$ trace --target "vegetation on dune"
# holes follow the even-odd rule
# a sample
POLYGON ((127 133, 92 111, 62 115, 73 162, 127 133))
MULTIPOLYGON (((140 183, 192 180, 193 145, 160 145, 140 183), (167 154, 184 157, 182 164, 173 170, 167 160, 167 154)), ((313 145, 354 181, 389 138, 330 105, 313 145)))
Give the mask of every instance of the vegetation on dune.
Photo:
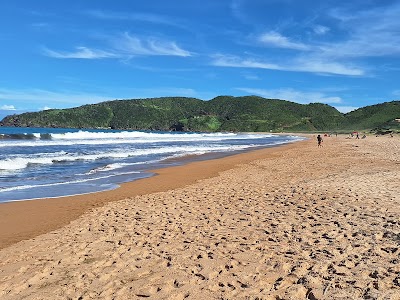
POLYGON ((208 101, 183 97, 169 97, 145 99, 121 100, 110 101, 68 109, 56 109, 8 116, 0 122, 1 126, 38 127, 94 128, 150 130, 205 131, 210 132, 221 131, 264 132, 268 131, 277 132, 362 130, 385 128, 399 128, 400 108, 399 100, 361 108, 347 114, 343 114, 329 105, 318 103, 313 103, 305 105, 283 100, 273 99, 267 99, 255 96, 234 97, 230 96, 220 96, 208 101))

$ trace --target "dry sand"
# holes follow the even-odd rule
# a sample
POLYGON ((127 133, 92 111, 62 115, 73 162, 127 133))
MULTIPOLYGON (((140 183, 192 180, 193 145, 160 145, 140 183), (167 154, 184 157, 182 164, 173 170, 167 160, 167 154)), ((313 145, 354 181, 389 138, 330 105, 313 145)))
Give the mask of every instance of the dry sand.
MULTIPOLYGON (((11 245, 0 250, 0 299, 277 299, 400 299, 400 138, 372 137, 361 140, 350 139, 340 136, 325 138, 324 147, 317 149, 315 139, 292 145, 249 153, 207 162, 194 163, 187 166, 161 170, 161 175, 130 184, 110 193, 88 195, 92 202, 85 207, 79 206, 87 198, 61 199, 68 203, 63 222, 49 224, 33 232, 31 236, 63 225, 92 206, 99 205, 61 228, 17 243, 24 235, 6 243, 11 245), (79 212, 71 212, 71 203, 76 203, 79 212), (120 197, 127 199, 107 203, 120 197), (157 180, 161 186, 153 187, 157 180)), ((15 208, 10 205, 0 207, 3 216, 11 214, 15 208)), ((48 208, 50 200, 36 203, 48 208)), ((19 205, 23 214, 24 202, 19 205)))

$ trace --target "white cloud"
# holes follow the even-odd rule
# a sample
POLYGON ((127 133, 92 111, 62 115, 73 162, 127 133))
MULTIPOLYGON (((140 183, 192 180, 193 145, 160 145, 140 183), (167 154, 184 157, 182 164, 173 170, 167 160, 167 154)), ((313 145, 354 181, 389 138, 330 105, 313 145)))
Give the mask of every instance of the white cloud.
POLYGON ((51 50, 45 47, 43 49, 43 54, 50 57, 61 59, 102 59, 111 58, 128 59, 134 56, 174 56, 187 57, 193 55, 189 52, 181 48, 173 41, 167 41, 155 38, 140 39, 140 38, 133 36, 128 33, 125 33, 117 37, 108 38, 112 45, 108 50, 92 49, 85 47, 76 47, 76 50, 71 52, 51 50))
POLYGON ((330 31, 330 28, 329 28, 325 26, 319 25, 315 25, 313 28, 314 33, 318 35, 323 35, 330 31))
POLYGON ((400 4, 398 1, 391 5, 377 7, 367 10, 349 10, 337 9, 330 11, 330 16, 337 20, 341 29, 347 31, 349 37, 345 40, 341 42, 337 42, 324 45, 322 54, 334 57, 367 57, 393 55, 400 55, 400 37, 399 33, 400 23, 400 4))
MULTIPOLYGON (((385 57, 389 56, 396 57, 400 55, 400 36, 399 32, 400 24, 400 2, 395 0, 394 4, 377 6, 367 9, 360 8, 358 3, 353 3, 337 8, 321 12, 322 17, 327 17, 331 23, 329 27, 318 24, 309 25, 309 20, 305 20, 303 25, 313 30, 314 35, 308 36, 307 42, 299 42, 299 37, 286 36, 277 31, 270 31, 256 37, 252 44, 261 42, 264 46, 295 50, 299 51, 290 56, 286 53, 281 53, 280 61, 266 62, 259 58, 255 59, 219 59, 215 61, 216 65, 236 67, 262 68, 274 70, 312 72, 312 73, 357 76, 365 76, 371 68, 365 68, 353 59, 376 57, 385 57), (319 38, 329 32, 333 32, 335 36, 335 41, 328 41, 325 37, 319 38)), ((241 2, 236 1, 233 8, 237 8, 241 2)), ((365 61, 364 66, 369 65, 372 61, 365 61)))
POLYGON ((314 73, 329 74, 356 76, 364 75, 364 71, 362 69, 348 65, 332 62, 309 58, 309 59, 302 58, 287 60, 278 64, 274 63, 264 62, 253 59, 243 58, 235 56, 225 55, 215 55, 211 64, 215 66, 227 67, 248 68, 268 69, 272 70, 291 71, 310 72, 314 73))
POLYGON ((328 96, 320 92, 307 92, 296 90, 291 88, 275 89, 267 90, 263 89, 245 88, 239 88, 237 89, 247 93, 261 96, 266 98, 273 99, 277 99, 286 100, 303 104, 311 103, 315 102, 322 103, 341 103, 342 101, 341 97, 336 97, 328 96))
POLYGON ((305 56, 294 59, 286 68, 288 70, 295 71, 299 71, 319 73, 354 76, 360 76, 365 75, 365 71, 358 67, 354 66, 350 63, 342 63, 320 57, 305 56))
POLYGON ((264 62, 260 62, 253 59, 243 59, 239 57, 235 56, 227 55, 222 55, 218 54, 220 55, 215 55, 213 60, 212 65, 217 66, 228 67, 251 68, 267 69, 278 70, 282 70, 282 67, 276 64, 273 64, 264 62))
POLYGON ((16 101, 20 101, 32 103, 41 103, 45 102, 60 103, 70 105, 70 106, 87 104, 92 103, 97 103, 103 101, 111 99, 108 97, 91 94, 80 93, 67 91, 65 92, 57 92, 39 89, 21 90, 0 89, 0 98, 4 98, 16 101))
POLYGON ((394 90, 393 92, 392 90, 392 95, 396 97, 400 97, 400 90, 394 90))
POLYGON ((113 58, 118 56, 113 53, 101 50, 94 49, 90 49, 86 47, 76 47, 76 51, 72 52, 64 52, 51 50, 47 48, 43 48, 43 53, 47 56, 55 58, 64 59, 96 59, 113 58))
POLYGON ((182 49, 174 42, 161 40, 154 38, 149 38, 145 40, 140 39, 125 32, 123 35, 115 39, 113 43, 115 48, 120 54, 127 55, 160 56, 178 56, 185 57, 192 56, 190 52, 182 49))
POLYGON ((143 98, 166 97, 170 96, 170 97, 174 96, 191 97, 198 97, 198 94, 196 90, 190 88, 178 87, 154 87, 152 88, 128 88, 121 90, 119 94, 118 99, 130 99, 134 98, 136 99, 143 98))
POLYGON ((2 105, 1 107, 0 105, 0 110, 6 110, 10 111, 15 110, 17 109, 13 106, 15 105, 2 105))
POLYGON ((241 6, 243 1, 241 0, 232 0, 230 4, 230 8, 233 16, 239 20, 241 22, 246 24, 250 23, 251 25, 252 23, 248 18, 244 12, 241 6))
MULTIPOLYGON (((0 89, 0 98, 6 98, 22 104, 20 106, 28 107, 26 111, 31 110, 31 111, 39 109, 44 110, 59 108, 66 108, 79 106, 87 104, 93 104, 118 99, 133 99, 160 97, 170 96, 199 97, 199 95, 196 90, 190 88, 178 87, 155 87, 150 89, 140 88, 126 88, 118 90, 118 94, 110 95, 101 95, 70 91, 53 91, 36 89, 24 90, 20 90, 0 89), (51 106, 46 105, 46 103, 51 103, 51 106)), ((5 109, 0 106, 0 110, 5 109)))
MULTIPOLYGON (((400 37, 399 33, 400 23, 400 4, 397 0, 393 5, 387 5, 365 10, 359 8, 355 9, 351 5, 344 8, 336 8, 326 12, 331 20, 336 20, 335 26, 342 34, 342 36, 337 35, 337 39, 333 42, 321 42, 317 40, 311 40, 307 44, 294 42, 288 37, 284 36, 278 32, 272 31, 263 35, 256 40, 263 41, 268 45, 272 46, 297 50, 307 50, 312 53, 313 57, 326 60, 347 59, 369 57, 381 57, 390 55, 395 56, 400 55, 400 37)), ((330 28, 317 24, 311 28, 317 36, 323 35, 330 31, 330 28)))
POLYGON ((290 41, 288 38, 275 31, 271 31, 266 33, 265 33, 258 37, 258 40, 265 45, 273 47, 300 50, 308 50, 309 48, 308 46, 302 43, 298 43, 290 41))
MULTIPOLYGON (((400 55, 400 37, 399 33, 400 23, 400 3, 398 1, 391 5, 386 5, 369 9, 363 9, 359 7, 354 7, 355 3, 341 7, 335 8, 324 12, 331 21, 337 21, 333 25, 342 35, 336 35, 335 41, 331 42, 321 42, 317 40, 312 40, 305 44, 292 41, 290 37, 284 36, 281 33, 273 31, 267 33, 258 38, 257 41, 263 41, 268 45, 283 48, 288 48, 296 50, 307 50, 312 53, 314 57, 335 60, 339 58, 343 59, 347 59, 369 57, 396 56, 400 55)), ((332 30, 328 27, 318 24, 312 26, 312 29, 317 36, 321 36, 332 30)))

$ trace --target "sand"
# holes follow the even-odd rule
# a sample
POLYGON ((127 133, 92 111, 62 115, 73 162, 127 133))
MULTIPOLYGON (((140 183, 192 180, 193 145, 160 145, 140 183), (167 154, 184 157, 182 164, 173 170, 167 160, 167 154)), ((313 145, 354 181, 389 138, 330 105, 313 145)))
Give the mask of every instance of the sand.
MULTIPOLYGON (((129 184, 115 191, 65 199, 64 220, 42 226, 26 236, 34 238, 23 240, 23 234, 13 241, 4 234, 3 248, 0 252, 0 299, 279 299, 400 299, 400 137, 372 137, 358 140, 339 137, 325 137, 322 149, 317 147, 314 139, 288 146, 257 151, 216 160, 160 170, 161 175, 129 184), (79 208, 72 212, 71 203, 79 208)), ((8 216, 15 211, 12 204, 0 206, 0 216, 8 216)), ((57 211, 47 200, 36 202, 39 207, 57 211)), ((27 202, 21 202, 18 208, 23 215, 27 202)), ((35 206, 35 201, 28 201, 30 206, 35 206)))

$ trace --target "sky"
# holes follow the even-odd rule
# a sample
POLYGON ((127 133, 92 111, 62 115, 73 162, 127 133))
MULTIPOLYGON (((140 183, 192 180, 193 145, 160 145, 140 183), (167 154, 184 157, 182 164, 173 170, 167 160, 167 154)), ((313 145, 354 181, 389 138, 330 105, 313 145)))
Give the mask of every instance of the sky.
POLYGON ((304 104, 318 102, 329 104, 344 113, 365 106, 400 99, 400 0, 323 0, 146 0, 67 0, 15 0, 0 2, 0 119, 9 114, 57 108, 67 108, 117 99, 132 99, 171 96, 191 97, 208 100, 220 95, 242 96, 255 95, 273 99, 282 99, 304 104))

